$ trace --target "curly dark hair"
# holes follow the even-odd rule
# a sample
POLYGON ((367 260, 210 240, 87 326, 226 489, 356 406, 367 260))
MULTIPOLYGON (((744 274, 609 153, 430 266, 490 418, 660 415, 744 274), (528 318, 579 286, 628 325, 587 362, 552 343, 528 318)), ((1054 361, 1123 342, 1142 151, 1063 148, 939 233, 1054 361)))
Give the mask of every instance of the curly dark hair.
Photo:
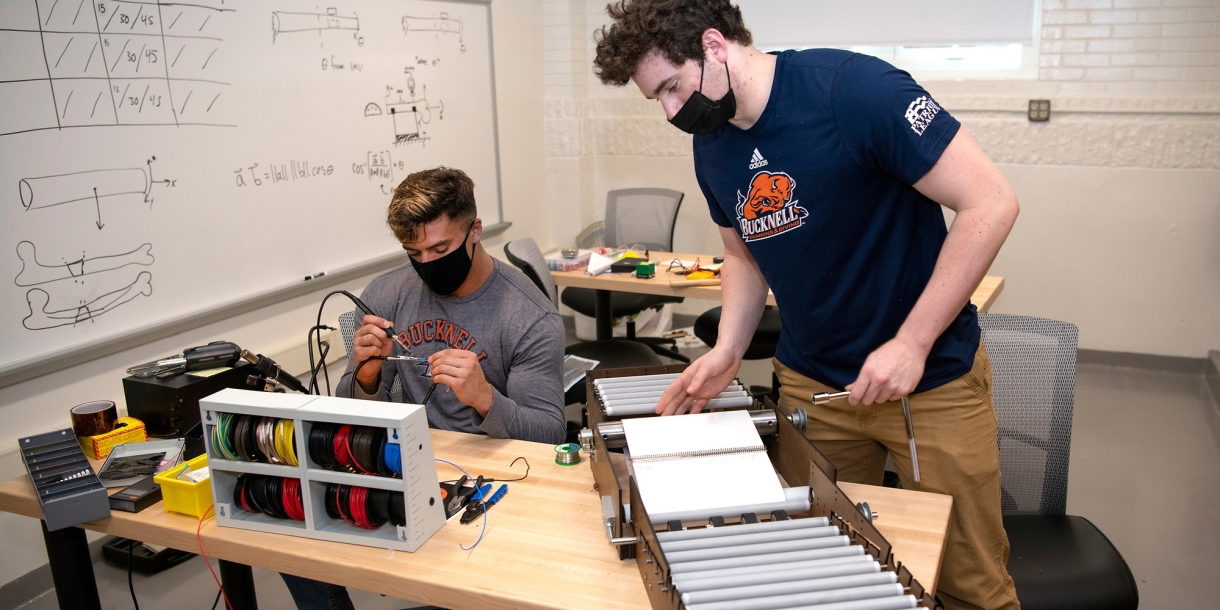
POLYGON ((653 50, 658 50, 671 64, 680 65, 689 59, 701 62, 705 55, 701 39, 704 32, 710 28, 716 29, 728 40, 744 45, 752 45, 752 37, 745 25, 739 8, 727 0, 622 0, 607 5, 607 12, 615 22, 594 32, 596 51, 593 70, 603 84, 622 86, 628 82, 641 60, 653 50))

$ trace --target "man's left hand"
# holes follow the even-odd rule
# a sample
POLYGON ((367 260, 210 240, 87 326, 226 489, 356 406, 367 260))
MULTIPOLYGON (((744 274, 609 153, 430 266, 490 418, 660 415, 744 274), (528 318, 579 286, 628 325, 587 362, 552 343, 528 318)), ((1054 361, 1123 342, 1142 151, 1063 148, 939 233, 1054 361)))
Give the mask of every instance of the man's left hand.
POLYGON ((871 353, 867 358, 856 380, 844 388, 852 393, 847 399, 851 405, 882 403, 908 396, 915 388, 922 377, 929 350, 922 348, 899 337, 889 341, 871 353))
POLYGON ((475 409, 485 418, 492 404, 493 396, 493 389, 484 377, 477 354, 468 350, 448 349, 434 353, 429 358, 433 382, 448 385, 461 402, 475 409))

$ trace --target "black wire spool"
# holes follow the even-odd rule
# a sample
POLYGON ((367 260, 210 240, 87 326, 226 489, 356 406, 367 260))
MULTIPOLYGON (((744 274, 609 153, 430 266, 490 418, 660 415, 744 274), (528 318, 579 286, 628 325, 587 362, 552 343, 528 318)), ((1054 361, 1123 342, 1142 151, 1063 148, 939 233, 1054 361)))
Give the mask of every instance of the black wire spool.
POLYGON ((264 477, 264 484, 265 492, 268 502, 264 509, 264 513, 272 517, 279 519, 289 519, 288 514, 284 507, 282 495, 282 487, 283 479, 279 477, 264 477))
POLYGON ((319 467, 332 470, 340 469, 336 463, 333 448, 333 440, 338 426, 325 423, 314 423, 311 429, 308 442, 309 456, 319 467))
POLYGON ((389 522, 396 526, 405 526, 406 522, 404 496, 402 493, 389 493, 389 522))
POLYGON ((386 461, 385 452, 388 442, 388 438, 384 429, 380 431, 376 438, 373 451, 374 460, 376 464, 376 471, 382 476, 394 478, 398 475, 389 468, 386 461))
POLYGON ((365 511, 367 517, 371 524, 377 527, 384 525, 389 519, 389 500, 390 492, 386 490, 370 488, 367 493, 365 511))
POLYGON ((246 475, 252 478, 247 483, 246 487, 247 493, 247 498, 251 505, 257 507, 259 511, 267 514, 269 500, 266 493, 266 482, 265 477, 258 475, 246 475))
POLYGON ((338 507, 338 499, 339 485, 331 483, 327 485, 324 496, 324 505, 327 516, 333 519, 342 519, 338 507))
POLYGON ((351 435, 351 456, 359 472, 379 473, 376 458, 371 454, 375 443, 376 433, 380 432, 384 437, 384 429, 361 426, 353 428, 351 435))

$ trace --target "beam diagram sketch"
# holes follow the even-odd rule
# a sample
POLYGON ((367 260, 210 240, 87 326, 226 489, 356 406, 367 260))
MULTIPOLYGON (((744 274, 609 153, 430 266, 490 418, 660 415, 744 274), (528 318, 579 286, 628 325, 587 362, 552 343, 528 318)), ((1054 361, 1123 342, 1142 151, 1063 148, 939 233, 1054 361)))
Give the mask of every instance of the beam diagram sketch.
POLYGON ((36 286, 71 278, 82 278, 90 275, 118 269, 132 265, 150 266, 156 261, 151 252, 152 244, 146 243, 131 251, 108 255, 89 256, 84 252, 70 260, 62 257, 60 263, 48 264, 37 259, 36 245, 32 242, 27 240, 19 243, 15 249, 23 267, 14 280, 15 284, 20 287, 36 286))
POLYGON ((460 51, 463 55, 467 51, 464 42, 463 24, 461 18, 451 18, 447 12, 442 12, 437 16, 403 16, 401 22, 404 35, 409 35, 413 33, 434 33, 438 39, 445 35, 457 35, 460 51))
POLYGON ((19 179, 18 186, 21 203, 27 212, 75 203, 90 203, 96 213, 95 224, 99 230, 104 228, 101 209, 102 200, 118 197, 140 198, 141 202, 151 205, 154 200, 152 193, 154 185, 176 186, 176 180, 166 179, 153 179, 153 157, 146 162, 146 167, 90 170, 19 179))
POLYGON ((81 300, 78 305, 71 307, 63 307, 56 305, 50 305, 51 296, 41 288, 34 288, 28 291, 26 295, 29 313, 22 321, 23 326, 30 330, 44 330, 66 326, 74 326, 83 322, 91 321, 124 305, 141 296, 152 296, 152 274, 147 271, 141 271, 133 281, 87 301, 81 300), (62 307, 57 310, 52 307, 62 307))
POLYGON ((358 15, 353 12, 350 16, 340 15, 336 7, 329 7, 320 12, 272 11, 272 39, 273 45, 281 34, 285 34, 309 32, 318 32, 319 36, 325 31, 350 31, 358 46, 362 47, 365 39, 360 34, 360 27, 358 15))
POLYGON ((424 144, 429 138, 423 126, 431 123, 433 110, 437 112, 437 120, 443 120, 444 103, 438 100, 436 105, 432 105, 427 98, 426 84, 421 88, 419 97, 416 97, 416 85, 414 77, 414 68, 409 67, 405 70, 408 77, 404 100, 404 90, 387 85, 384 102, 385 110, 375 102, 367 103, 364 109, 364 117, 380 116, 387 113, 391 118, 394 131, 394 145, 403 145, 418 142, 424 144))
POLYGON ((21 4, 39 18, 25 27, 0 27, 0 43, 11 65, 0 78, 10 102, 0 114, 0 137, 42 130, 133 125, 234 127, 229 108, 219 99, 228 87, 216 56, 225 42, 218 34, 235 21, 235 10, 220 0, 193 0, 190 4, 165 1, 90 0, 65 11, 60 1, 10 0, 11 4, 21 4))

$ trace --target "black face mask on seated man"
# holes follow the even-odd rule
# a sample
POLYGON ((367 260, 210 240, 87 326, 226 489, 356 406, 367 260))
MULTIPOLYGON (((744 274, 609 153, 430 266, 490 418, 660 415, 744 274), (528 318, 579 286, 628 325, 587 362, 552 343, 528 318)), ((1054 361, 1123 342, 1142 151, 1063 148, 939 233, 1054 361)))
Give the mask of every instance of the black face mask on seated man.
POLYGON ((726 63, 726 76, 729 86, 728 92, 718 101, 714 101, 707 97, 701 92, 705 62, 701 66, 700 90, 695 91, 669 121, 673 125, 683 131, 695 135, 703 135, 711 133, 725 126, 735 116, 736 110, 735 96, 731 86, 731 81, 726 63))
POLYGON ((448 296, 455 292, 466 279, 472 267, 472 256, 466 252, 466 246, 469 236, 469 230, 460 247, 436 259, 426 262, 418 262, 414 258, 409 257, 412 266, 431 291, 440 296, 448 296))

